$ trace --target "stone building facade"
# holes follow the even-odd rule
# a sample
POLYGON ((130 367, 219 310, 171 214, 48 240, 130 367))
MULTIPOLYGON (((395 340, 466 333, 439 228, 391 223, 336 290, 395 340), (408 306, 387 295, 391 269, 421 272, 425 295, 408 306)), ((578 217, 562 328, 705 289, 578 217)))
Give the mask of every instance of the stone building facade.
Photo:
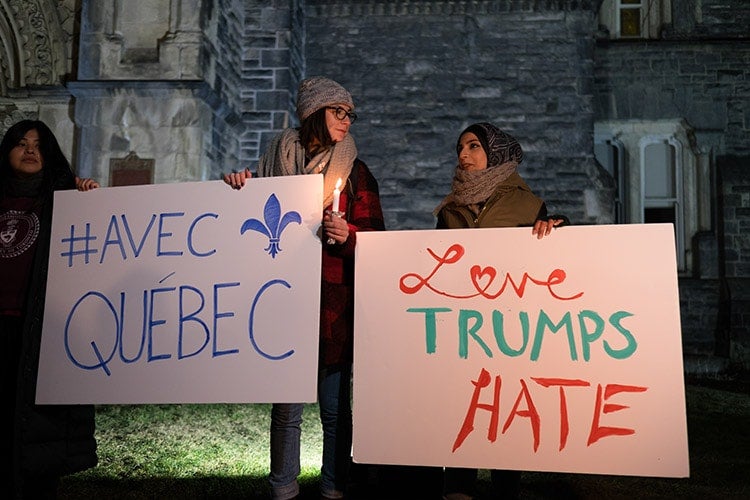
POLYGON ((616 222, 646 222, 668 209, 677 229, 682 330, 685 352, 699 355, 697 370, 715 370, 736 363, 748 369, 750 357, 750 233, 750 29, 750 4, 742 0, 709 0, 678 2, 645 2, 641 36, 621 36, 614 18, 618 2, 608 0, 600 8, 594 71, 595 148, 609 150, 621 164, 619 180, 621 216, 616 222), (674 176, 674 194, 648 189, 648 169, 656 166, 647 155, 649 149, 673 155, 671 160, 661 163, 667 175, 674 176), (720 364, 701 365, 708 359, 720 364))
POLYGON ((303 77, 322 73, 339 81, 352 92, 360 118, 353 128, 361 156, 379 180, 388 230, 433 228, 432 210, 449 188, 455 161, 456 134, 470 122, 491 121, 518 138, 527 154, 520 171, 553 212, 566 213, 575 224, 635 223, 666 220, 676 224, 683 338, 688 370, 750 369, 750 69, 750 8, 745 0, 663 0, 622 3, 615 0, 153 0, 8 0, 0 3, 0 126, 4 129, 22 117, 40 117, 52 126, 78 173, 111 186, 112 163, 132 155, 153 161, 155 183, 216 179, 224 172, 253 165, 272 135, 296 121, 293 109, 296 85, 303 77))

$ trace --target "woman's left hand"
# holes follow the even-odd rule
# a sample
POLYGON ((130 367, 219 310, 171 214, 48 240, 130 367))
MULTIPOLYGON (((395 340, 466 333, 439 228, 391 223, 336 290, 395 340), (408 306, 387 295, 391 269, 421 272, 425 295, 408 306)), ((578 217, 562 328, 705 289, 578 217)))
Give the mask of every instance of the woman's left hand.
POLYGON ((87 178, 82 178, 76 177, 75 179, 76 189, 80 191, 86 191, 94 189, 100 187, 99 183, 93 179, 87 178))
POLYGON ((542 239, 545 235, 546 236, 550 234, 554 228, 564 223, 564 219, 553 219, 551 218, 547 220, 537 220, 534 225, 532 231, 532 235, 536 235, 538 239, 542 239))
POLYGON ((324 212, 323 222, 324 236, 326 240, 333 239, 335 243, 344 244, 348 238, 349 234, 349 227, 347 221, 341 217, 332 215, 330 211, 324 212))

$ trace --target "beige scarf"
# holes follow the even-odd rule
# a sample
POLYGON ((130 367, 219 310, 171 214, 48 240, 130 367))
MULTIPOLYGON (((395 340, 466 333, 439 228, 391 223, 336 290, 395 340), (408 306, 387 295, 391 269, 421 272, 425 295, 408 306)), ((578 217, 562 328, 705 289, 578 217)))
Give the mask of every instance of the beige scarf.
POLYGON ((433 211, 433 215, 437 216, 443 207, 452 202, 460 206, 466 206, 476 214, 479 210, 480 204, 486 202, 500 184, 509 178, 517 170, 518 162, 514 161, 509 161, 495 167, 472 171, 466 171, 457 166, 453 178, 451 191, 433 211))
POLYGON ((257 172, 259 177, 312 174, 324 173, 324 208, 332 202, 335 185, 338 179, 342 179, 342 186, 345 186, 357 154, 357 150, 354 140, 348 133, 341 142, 335 144, 330 148, 317 154, 306 163, 305 151, 299 139, 298 131, 292 128, 288 128, 274 138, 265 153, 260 159, 257 172))

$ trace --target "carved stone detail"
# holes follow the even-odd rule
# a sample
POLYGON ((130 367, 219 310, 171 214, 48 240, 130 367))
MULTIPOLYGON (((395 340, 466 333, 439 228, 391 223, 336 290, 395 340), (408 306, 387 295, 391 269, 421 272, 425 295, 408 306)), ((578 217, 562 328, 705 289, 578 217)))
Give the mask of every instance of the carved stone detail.
POLYGON ((34 112, 21 110, 11 106, 7 107, 0 107, 0 137, 4 135, 11 126, 19 121, 26 119, 33 120, 38 120, 38 113, 34 112))
POLYGON ((67 42, 72 36, 73 23, 67 23, 67 33, 61 22, 61 18, 68 20, 73 19, 75 7, 72 0, 57 1, 51 0, 7 0, 0 4, 0 75, 2 82, 0 89, 5 96, 8 90, 33 86, 42 86, 59 85, 67 69, 69 56, 67 42))

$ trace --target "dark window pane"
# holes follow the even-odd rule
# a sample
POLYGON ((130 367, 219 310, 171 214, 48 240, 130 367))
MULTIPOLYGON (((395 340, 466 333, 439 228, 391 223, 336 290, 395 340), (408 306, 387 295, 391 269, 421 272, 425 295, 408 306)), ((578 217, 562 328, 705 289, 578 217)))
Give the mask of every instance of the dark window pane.
POLYGON ((670 223, 675 224, 675 211, 674 207, 656 207, 654 208, 645 208, 644 213, 644 223, 670 223))

